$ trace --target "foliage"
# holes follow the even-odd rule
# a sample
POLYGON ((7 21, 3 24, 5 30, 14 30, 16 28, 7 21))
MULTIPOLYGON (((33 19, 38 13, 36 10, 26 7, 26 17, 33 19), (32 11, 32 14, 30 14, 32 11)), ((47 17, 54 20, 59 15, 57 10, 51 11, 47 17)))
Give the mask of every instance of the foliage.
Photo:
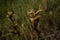
POLYGON ((58 0, 1 0, 0 3, 0 40, 56 40, 54 39, 58 40, 60 35, 60 31, 59 33, 60 27, 60 17, 59 19, 60 15, 60 1, 58 0), (12 18, 16 20, 12 22, 9 18, 8 16, 7 18, 7 14, 9 17, 8 12, 11 11, 15 13, 12 15, 14 17, 12 18), (32 13, 28 15, 28 12, 30 12, 32 13), (35 14, 37 11, 38 13, 35 15, 35 14), (42 9, 42 11, 38 11, 41 10, 42 9), (31 20, 32 17, 32 22, 31 20), (34 12, 31 12, 32 11, 34 12), (56 32, 57 31, 59 32, 56 32))

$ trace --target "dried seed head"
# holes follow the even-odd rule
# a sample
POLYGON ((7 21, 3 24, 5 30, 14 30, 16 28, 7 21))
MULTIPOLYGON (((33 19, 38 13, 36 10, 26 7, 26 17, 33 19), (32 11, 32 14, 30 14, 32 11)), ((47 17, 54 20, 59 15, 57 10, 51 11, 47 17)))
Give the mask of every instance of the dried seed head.
POLYGON ((9 15, 13 14, 13 12, 8 12, 8 16, 9 15))
POLYGON ((34 22, 34 18, 30 18, 31 22, 33 23, 34 22))
POLYGON ((31 16, 34 15, 34 10, 33 9, 29 9, 29 12, 28 10, 27 15, 30 15, 28 16, 32 15, 31 16))
POLYGON ((37 19, 41 17, 40 15, 39 15, 34 18, 35 19, 37 19))

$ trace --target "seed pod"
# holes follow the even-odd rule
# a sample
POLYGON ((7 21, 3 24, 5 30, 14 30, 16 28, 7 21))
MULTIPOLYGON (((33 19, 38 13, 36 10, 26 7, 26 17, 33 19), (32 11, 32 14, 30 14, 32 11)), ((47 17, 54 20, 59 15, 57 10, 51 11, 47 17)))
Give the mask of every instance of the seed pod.
POLYGON ((7 17, 13 22, 16 20, 13 18, 14 12, 9 11, 7 17))

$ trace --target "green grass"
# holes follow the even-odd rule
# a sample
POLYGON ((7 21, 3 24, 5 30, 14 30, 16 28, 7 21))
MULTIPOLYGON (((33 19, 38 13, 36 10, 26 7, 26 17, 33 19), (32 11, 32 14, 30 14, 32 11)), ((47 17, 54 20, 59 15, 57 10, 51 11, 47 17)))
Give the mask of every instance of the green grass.
MULTIPOLYGON (((51 33, 55 32, 58 27, 57 27, 58 26, 58 23, 60 19, 60 5, 59 5, 60 3, 59 3, 60 1, 57 0, 55 1, 55 0, 51 0, 50 1, 48 0, 48 1, 47 0, 3 0, 0 2, 0 33, 2 31, 2 35, 0 37, 1 40, 41 40, 41 38, 39 38, 39 35, 43 38, 43 37, 49 36, 51 33), (34 10, 38 10, 40 4, 43 10, 42 12, 39 12, 39 14, 42 17, 40 18, 39 25, 37 26, 37 30, 39 30, 42 33, 38 35, 38 33, 34 30, 31 25, 32 23, 29 21, 29 16, 27 16, 27 11, 29 11, 29 9, 34 9, 34 10), (9 30, 11 30, 11 27, 15 26, 13 25, 13 23, 11 22, 11 20, 8 19, 7 17, 7 13, 8 11, 12 11, 13 10, 15 15, 16 14, 17 20, 19 21, 17 23, 18 24, 18 27, 17 27, 20 33, 20 36, 18 36, 18 35, 10 32, 9 30), (48 19, 50 18, 48 16, 51 16, 51 19, 53 23, 53 26, 50 26, 48 19), (50 11, 52 12, 52 15, 49 14, 50 11), (46 9, 48 5, 48 9, 46 9), (48 2, 48 3, 47 2, 48 2), (45 33, 46 33, 46 34, 45 33), (4 38, 5 38, 5 39, 4 38)), ((46 39, 49 40, 49 39, 47 39, 48 37, 46 39)), ((12 30, 13 30, 13 29, 12 30)), ((45 38, 44 38, 45 39, 45 38)))

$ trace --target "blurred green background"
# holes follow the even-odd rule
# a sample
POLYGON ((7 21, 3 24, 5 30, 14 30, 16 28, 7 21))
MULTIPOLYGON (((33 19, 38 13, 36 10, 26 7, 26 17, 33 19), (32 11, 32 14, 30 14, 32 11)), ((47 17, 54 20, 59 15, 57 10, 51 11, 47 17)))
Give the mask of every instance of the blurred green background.
MULTIPOLYGON (((57 31, 60 21, 60 0, 1 0, 0 3, 0 34, 1 32, 0 40, 41 40, 38 36, 36 32, 36 31, 33 30, 31 31, 32 26, 31 28, 31 26, 32 22, 31 24, 27 15, 27 12, 30 8, 31 9, 37 10, 39 6, 40 4, 43 10, 44 11, 40 12, 39 16, 40 14, 41 16, 39 23, 39 26, 38 24, 37 29, 42 32, 41 33, 40 35, 42 36, 42 38, 47 36, 56 31, 57 31), (17 36, 16 34, 9 32, 9 30, 12 26, 13 24, 9 19, 8 21, 7 15, 8 13, 6 12, 11 11, 13 10, 14 11, 14 15, 15 13, 18 20, 18 22, 17 22, 19 26, 18 28, 20 32, 20 36, 17 36), (49 16, 48 18, 49 14, 51 17, 52 23, 53 23, 51 27, 51 23, 50 25, 48 19, 49 21, 49 16), (52 12, 52 15, 51 15, 48 13, 52 12), (45 33, 46 33, 46 34, 45 35, 45 33), (4 37, 4 35, 5 35, 5 36, 4 37)), ((48 40, 50 39, 45 39, 48 40)))

